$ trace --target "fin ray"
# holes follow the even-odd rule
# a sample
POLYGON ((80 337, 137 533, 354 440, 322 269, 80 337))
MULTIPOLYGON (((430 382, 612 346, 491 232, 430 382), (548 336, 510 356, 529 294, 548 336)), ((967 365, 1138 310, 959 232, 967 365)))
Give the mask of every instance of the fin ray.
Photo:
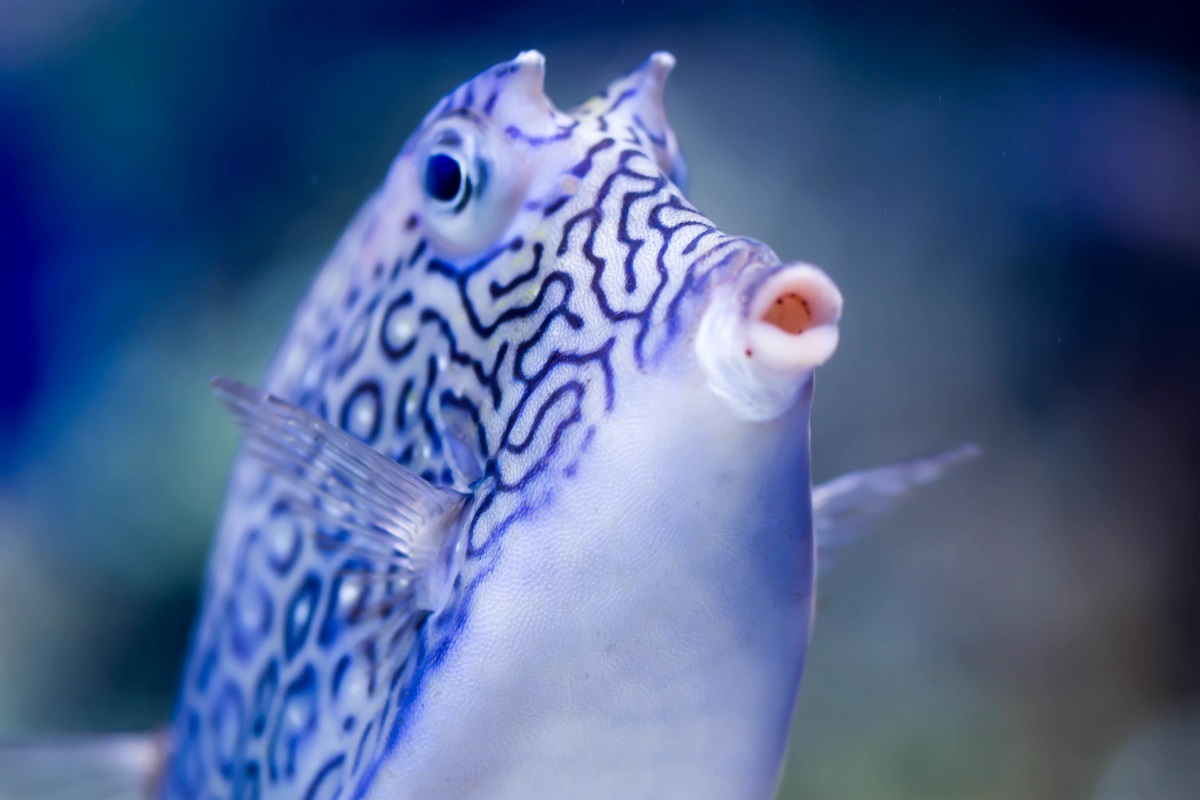
POLYGON ((915 489, 937 480, 954 467, 979 455, 982 451, 977 445, 967 443, 939 452, 843 475, 813 488, 812 493, 813 519, 819 569, 823 572, 831 566, 840 550, 858 538, 868 520, 888 512, 915 489))
POLYGON ((215 392, 236 418, 246 435, 247 451, 300 492, 288 498, 292 512, 306 516, 347 533, 346 548, 400 568, 396 578, 411 580, 414 586, 417 607, 432 611, 447 581, 453 579, 442 560, 447 554, 447 545, 467 496, 457 491, 436 487, 346 432, 305 411, 263 391, 219 375, 211 382, 215 392))

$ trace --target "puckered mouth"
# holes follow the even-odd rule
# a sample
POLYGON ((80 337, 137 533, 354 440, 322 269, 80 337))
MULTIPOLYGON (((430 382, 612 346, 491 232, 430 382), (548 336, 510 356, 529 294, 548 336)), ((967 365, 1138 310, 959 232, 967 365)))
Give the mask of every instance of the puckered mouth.
POLYGON ((724 399, 736 416, 749 421, 764 421, 777 417, 798 402, 813 370, 828 360, 837 348, 843 299, 834 282, 819 268, 801 263, 780 266, 777 260, 762 262, 748 253, 728 284, 717 288, 702 318, 696 342, 696 354, 707 375, 710 388, 724 399))
POLYGON ((766 366, 782 370, 812 369, 828 360, 836 350, 839 335, 838 326, 843 303, 842 295, 833 282, 822 270, 807 264, 795 264, 777 271, 755 290, 748 303, 748 326, 745 357, 759 359, 766 366))

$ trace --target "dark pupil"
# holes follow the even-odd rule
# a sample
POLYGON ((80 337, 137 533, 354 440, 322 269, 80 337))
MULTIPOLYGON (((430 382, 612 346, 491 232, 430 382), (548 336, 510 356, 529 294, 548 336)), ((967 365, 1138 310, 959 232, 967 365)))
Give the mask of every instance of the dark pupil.
POLYGON ((425 177, 425 187, 428 194, 432 197, 441 201, 451 201, 458 195, 462 182, 463 177, 458 161, 449 155, 439 153, 431 156, 428 161, 425 177))

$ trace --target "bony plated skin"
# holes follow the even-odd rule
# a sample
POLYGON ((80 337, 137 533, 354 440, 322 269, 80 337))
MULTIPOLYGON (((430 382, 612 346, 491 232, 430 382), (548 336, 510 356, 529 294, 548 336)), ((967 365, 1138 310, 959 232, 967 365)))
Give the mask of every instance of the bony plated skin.
MULTIPOLYGON (((86 752, 143 795, 165 798, 656 798, 770 798, 776 789, 811 629, 816 562, 808 436, 814 372, 836 349, 843 297, 816 266, 784 262, 759 242, 724 234, 685 200, 686 168, 661 103, 673 57, 661 52, 573 111, 559 111, 543 93, 544 58, 532 51, 487 70, 450 93, 428 114, 320 270, 258 389, 221 377, 213 384, 247 434, 232 473, 174 719, 158 739, 96 741, 86 752)), ((824 536, 866 504, 873 510, 962 457, 957 452, 841 478, 820 495, 824 536)), ((0 765, 21 762, 0 748, 0 765)))

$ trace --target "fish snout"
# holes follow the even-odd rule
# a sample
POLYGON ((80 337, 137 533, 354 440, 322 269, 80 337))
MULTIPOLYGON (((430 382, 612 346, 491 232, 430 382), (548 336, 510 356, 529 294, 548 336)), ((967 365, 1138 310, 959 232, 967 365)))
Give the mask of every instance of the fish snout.
POLYGON ((737 416, 750 421, 764 421, 777 417, 796 403, 813 370, 828 360, 837 348, 843 299, 835 283, 820 269, 808 264, 797 263, 746 272, 735 284, 719 288, 702 317, 696 342, 697 355, 712 390, 722 397, 737 416))
POLYGON ((841 293, 831 279, 819 268, 806 264, 793 264, 775 272, 751 292, 748 302, 747 358, 756 358, 767 367, 783 371, 810 370, 826 362, 836 350, 839 336, 838 324, 843 304, 841 293))

